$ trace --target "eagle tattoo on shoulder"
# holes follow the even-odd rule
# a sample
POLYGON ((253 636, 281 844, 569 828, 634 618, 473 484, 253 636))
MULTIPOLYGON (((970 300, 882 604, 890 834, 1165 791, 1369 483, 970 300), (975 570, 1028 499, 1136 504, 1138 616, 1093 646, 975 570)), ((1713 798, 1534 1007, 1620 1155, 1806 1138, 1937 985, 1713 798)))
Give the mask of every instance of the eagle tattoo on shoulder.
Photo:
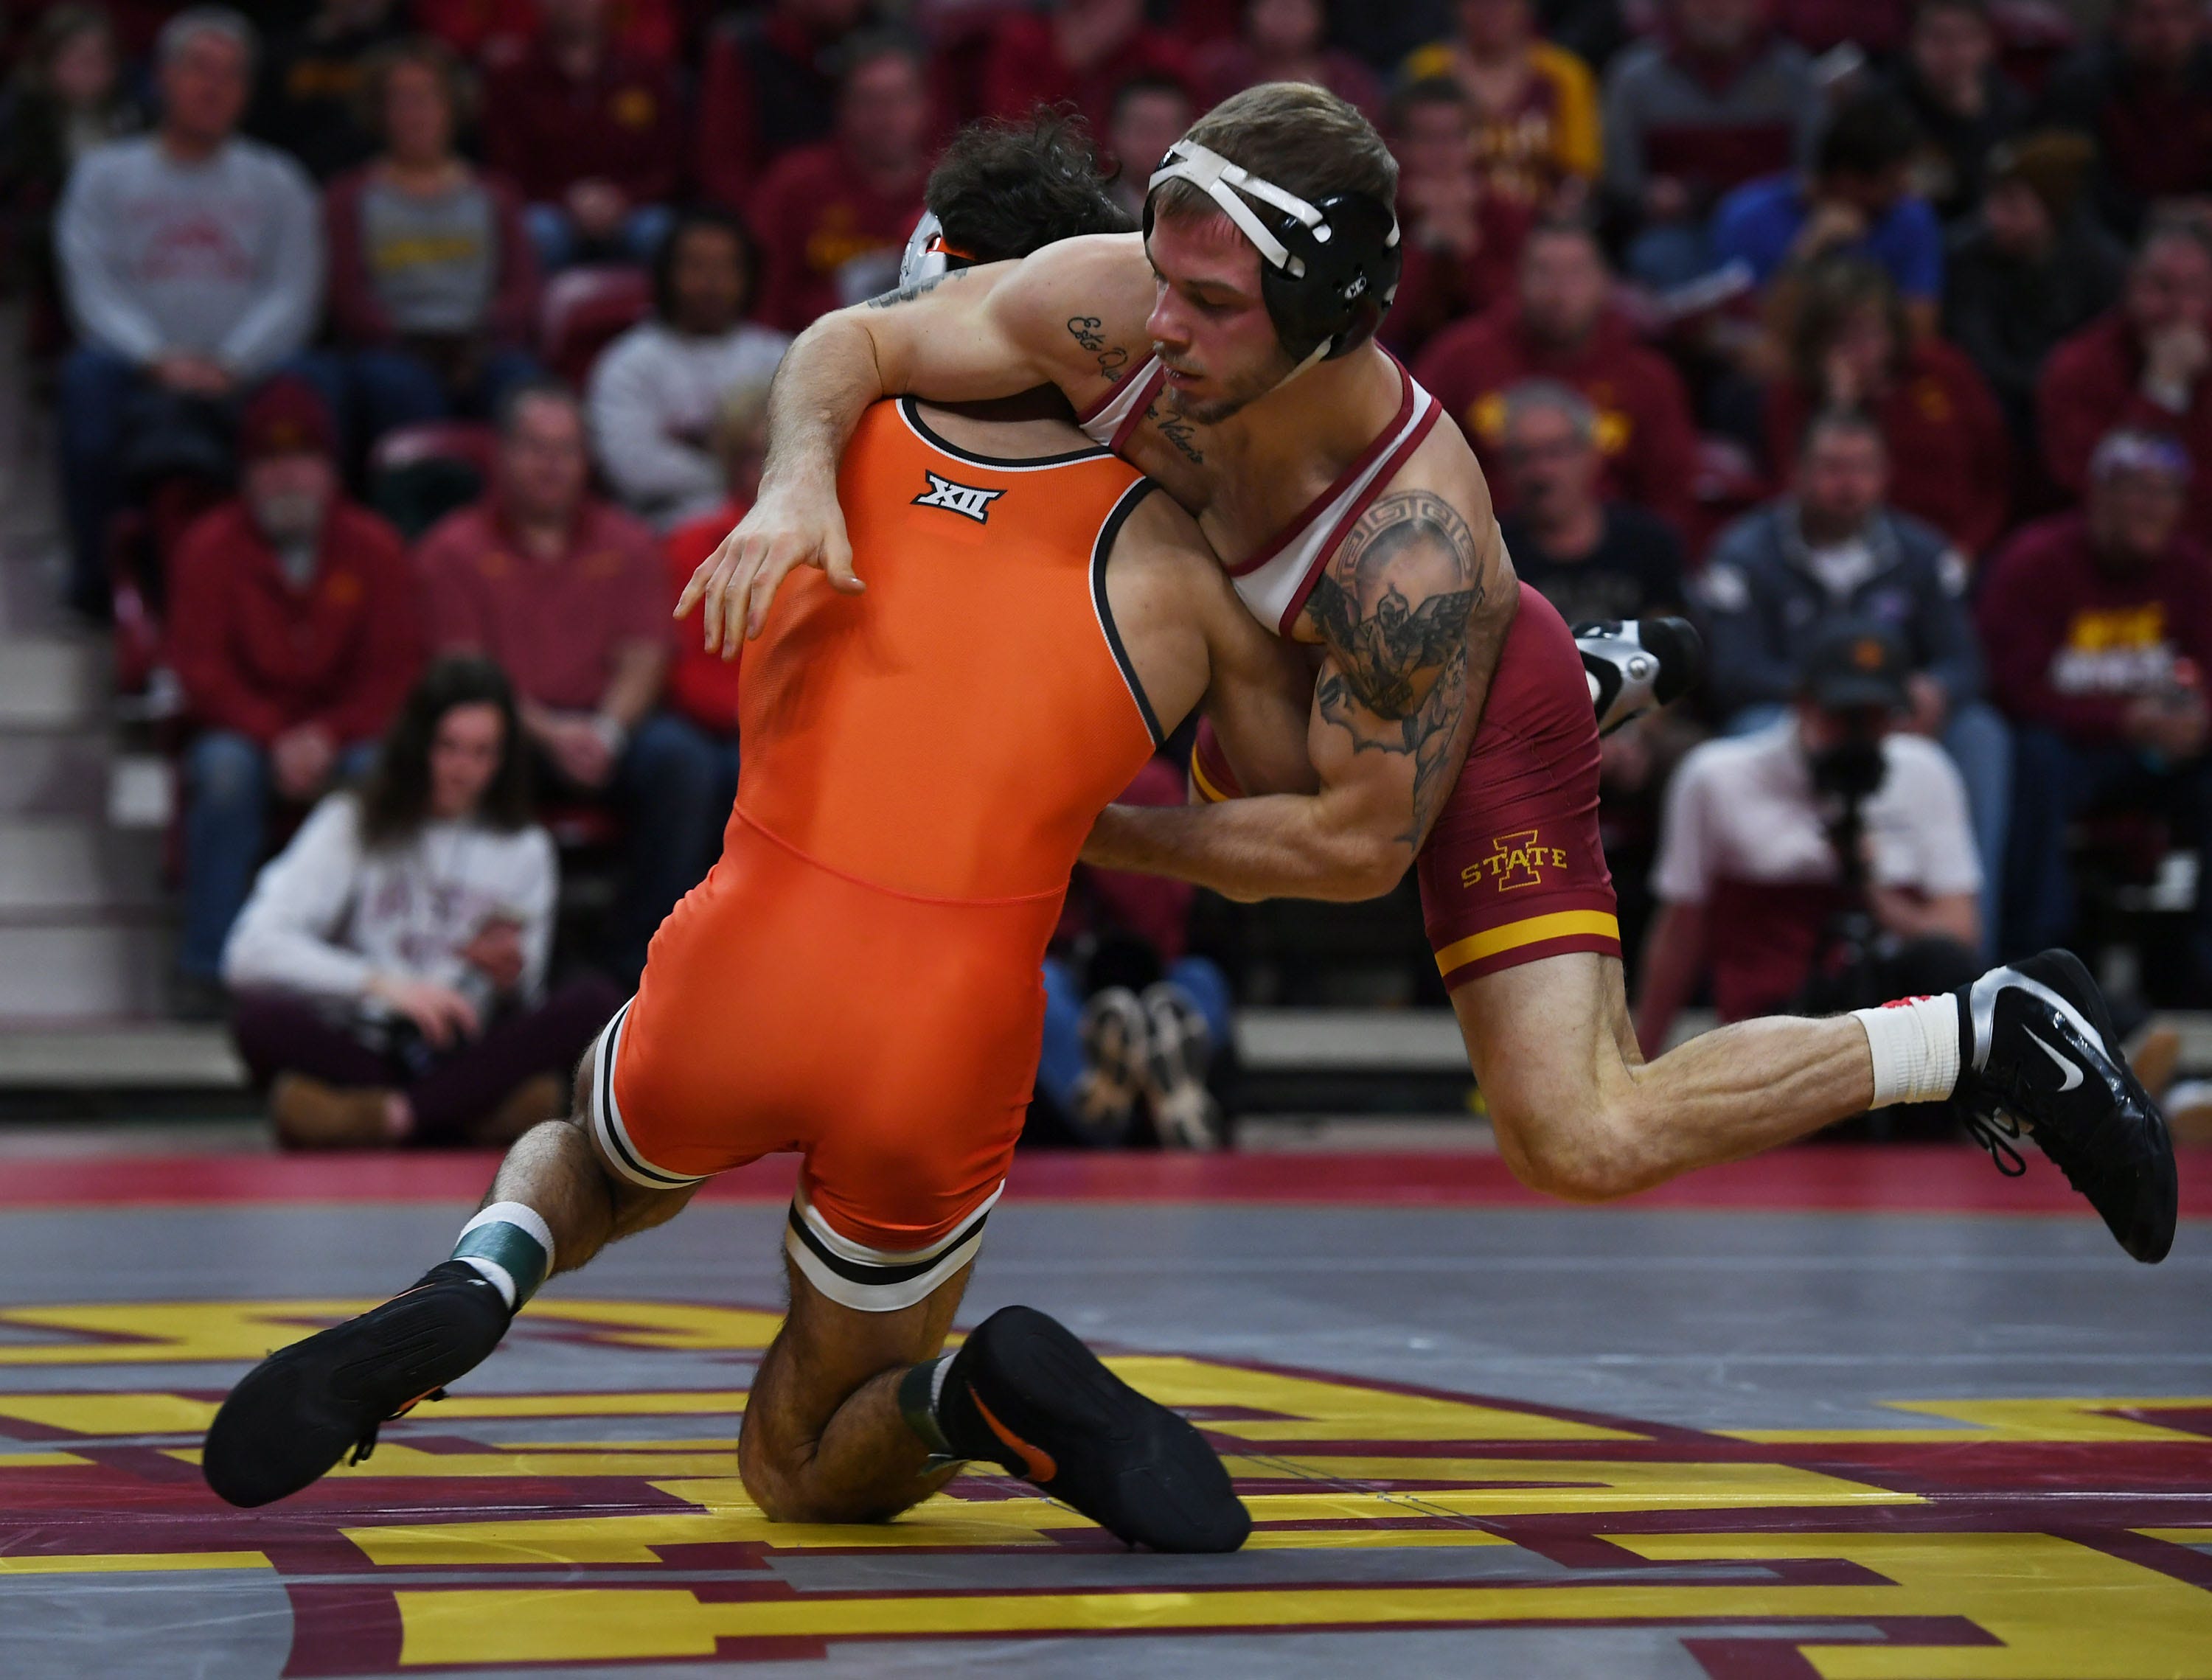
POLYGON ((1316 694, 1322 717, 1352 733, 1357 749, 1408 755, 1415 760, 1414 809, 1409 834, 1423 830, 1465 708, 1468 622, 1484 598, 1475 537, 1465 519, 1448 501, 1429 491, 1412 490, 1385 495, 1362 517, 1317 579, 1305 609, 1334 658, 1316 694))

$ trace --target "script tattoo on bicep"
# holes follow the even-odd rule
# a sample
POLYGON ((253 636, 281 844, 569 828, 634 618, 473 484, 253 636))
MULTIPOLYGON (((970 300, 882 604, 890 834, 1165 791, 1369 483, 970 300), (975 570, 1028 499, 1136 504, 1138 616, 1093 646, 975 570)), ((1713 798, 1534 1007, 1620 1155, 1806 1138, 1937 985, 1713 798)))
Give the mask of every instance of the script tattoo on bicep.
POLYGON ((1448 759, 1467 705, 1468 622, 1486 596, 1474 536, 1465 519, 1446 500, 1425 490, 1386 495, 1363 517, 1317 579, 1306 607, 1334 658, 1316 694, 1322 717, 1352 734, 1357 749, 1407 755, 1414 760, 1413 811, 1406 840, 1417 844, 1435 801, 1447 787, 1448 759))
POLYGON ((872 309, 885 309, 915 300, 949 282, 956 282, 964 277, 968 270, 962 269, 953 269, 866 300, 866 306, 872 309))
POLYGON ((1093 316, 1078 316, 1066 320, 1066 330, 1082 349, 1094 357, 1097 373, 1110 383, 1117 383, 1124 377, 1130 357, 1127 349, 1108 343, 1103 334, 1102 318, 1093 316))

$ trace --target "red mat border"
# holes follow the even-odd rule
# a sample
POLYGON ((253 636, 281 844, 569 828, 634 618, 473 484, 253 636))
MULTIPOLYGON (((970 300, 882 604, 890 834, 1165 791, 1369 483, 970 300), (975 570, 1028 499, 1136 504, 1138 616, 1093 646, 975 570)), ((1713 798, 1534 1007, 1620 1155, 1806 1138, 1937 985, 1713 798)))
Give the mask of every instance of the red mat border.
MULTIPOLYGON (((1332 1204, 1427 1207, 1560 1207, 1562 1204, 1523 1188, 1494 1155, 1289 1153, 1218 1155, 1036 1154, 1018 1156, 1008 1187, 1018 1201, 1332 1204)), ((488 1185, 494 1157, 484 1153, 353 1155, 193 1155, 0 1159, 0 1208, 475 1201, 488 1185)), ((1959 1146, 1811 1144, 1689 1174, 1615 1205, 1711 1210, 1833 1212, 1870 1211, 2087 1216, 2086 1207, 2056 1169, 2032 1152, 2026 1177, 2002 1179, 1980 1152, 1959 1146)), ((708 1200, 782 1201, 791 1193, 796 1160, 777 1156, 721 1176, 701 1192, 708 1200)), ((2182 1150, 2181 1206, 2185 1217, 2212 1217, 2212 1148, 2182 1150)))

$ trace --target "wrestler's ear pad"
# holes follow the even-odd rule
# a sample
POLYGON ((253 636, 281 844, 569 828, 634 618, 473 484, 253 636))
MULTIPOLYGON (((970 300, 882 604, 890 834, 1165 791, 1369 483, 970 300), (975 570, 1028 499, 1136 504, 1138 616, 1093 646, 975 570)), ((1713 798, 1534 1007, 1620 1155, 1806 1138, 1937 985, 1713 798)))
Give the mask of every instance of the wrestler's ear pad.
POLYGON ((1705 652, 1702 638, 1689 622, 1679 617, 1662 616, 1642 619, 1638 634, 1644 647, 1658 658, 1662 670, 1654 686, 1654 700, 1663 707, 1698 686, 1705 677, 1705 652))
POLYGON ((1262 264, 1261 294, 1286 351, 1300 360, 1327 341, 1328 360, 1350 353, 1374 333, 1395 296, 1402 265, 1401 248, 1391 240, 1396 221, 1388 207, 1364 193, 1346 193, 1325 198, 1317 205, 1324 221, 1314 229, 1284 214, 1274 228, 1287 250, 1304 265, 1300 276, 1262 264))

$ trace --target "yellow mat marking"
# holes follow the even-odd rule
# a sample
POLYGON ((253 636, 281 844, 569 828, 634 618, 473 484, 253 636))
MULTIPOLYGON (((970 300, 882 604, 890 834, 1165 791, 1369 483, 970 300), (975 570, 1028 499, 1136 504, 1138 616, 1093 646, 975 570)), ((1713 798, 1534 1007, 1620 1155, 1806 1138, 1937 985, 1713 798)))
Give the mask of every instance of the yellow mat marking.
POLYGON ((1814 1671, 1832 1680, 2212 1680, 2212 1596, 2158 1573, 2051 1536, 2000 1533, 1956 1535, 1680 1535, 1614 1537, 1626 1551, 1663 1563, 1845 1560, 1881 1578, 1878 1584, 1814 1586, 1771 1583, 1620 1584, 953 1595, 942 1597, 799 1595, 797 1598, 702 1603, 684 1588, 402 1591, 396 1595, 404 1632, 401 1659, 407 1665, 707 1658, 722 1640, 950 1635, 999 1635, 1122 1630, 1172 1633, 1218 1629, 1600 1621, 1670 1624, 1729 1618, 1802 1620, 1965 1616, 2001 1642, 1995 1647, 1838 1644, 1795 1641, 1814 1671))

